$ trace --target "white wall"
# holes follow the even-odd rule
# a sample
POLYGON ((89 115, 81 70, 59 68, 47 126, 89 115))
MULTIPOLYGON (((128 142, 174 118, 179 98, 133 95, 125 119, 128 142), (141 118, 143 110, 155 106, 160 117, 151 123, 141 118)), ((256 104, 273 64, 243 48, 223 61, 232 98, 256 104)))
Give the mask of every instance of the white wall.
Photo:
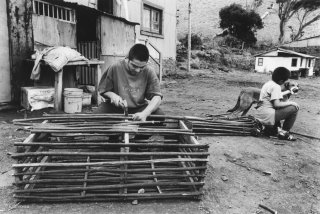
MULTIPOLYGON (((157 38, 157 37, 141 35, 140 32, 140 27, 139 25, 136 27, 137 39, 147 39, 159 49, 162 53, 164 58, 174 58, 175 60, 176 54, 176 0, 149 0, 145 3, 151 2, 150 3, 163 8, 163 38, 157 38)), ((129 16, 129 20, 133 22, 141 23, 142 17, 142 0, 129 0, 128 3, 129 16)))
POLYGON ((0 103, 5 102, 10 102, 11 100, 11 78, 10 73, 9 52, 9 42, 8 31, 7 14, 7 10, 6 1, 0 1, 0 24, 1 28, 0 33, 0 82, 0 103))
POLYGON ((255 69, 257 72, 266 73, 272 72, 275 68, 280 67, 284 67, 291 71, 295 70, 299 70, 301 68, 309 68, 309 72, 308 75, 312 77, 315 63, 315 59, 312 59, 311 65, 312 66, 308 67, 308 60, 310 59, 299 57, 256 57, 255 62, 255 69), (292 60, 293 58, 297 58, 297 65, 296 67, 292 67, 292 60), (263 64, 262 66, 258 66, 258 60, 259 58, 263 58, 263 64), (302 59, 302 64, 301 62, 302 59))

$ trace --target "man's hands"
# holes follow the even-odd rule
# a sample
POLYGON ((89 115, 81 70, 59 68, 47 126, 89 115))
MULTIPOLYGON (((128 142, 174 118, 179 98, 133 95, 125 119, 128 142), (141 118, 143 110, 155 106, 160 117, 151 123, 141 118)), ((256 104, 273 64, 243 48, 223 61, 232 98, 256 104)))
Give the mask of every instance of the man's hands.
POLYGON ((133 113, 132 119, 136 121, 146 121, 146 118, 150 115, 144 112, 139 112, 134 114, 133 113))
POLYGON ((115 105, 117 107, 124 107, 124 100, 118 95, 114 93, 110 94, 109 94, 108 98, 109 96, 110 100, 111 104, 115 105))

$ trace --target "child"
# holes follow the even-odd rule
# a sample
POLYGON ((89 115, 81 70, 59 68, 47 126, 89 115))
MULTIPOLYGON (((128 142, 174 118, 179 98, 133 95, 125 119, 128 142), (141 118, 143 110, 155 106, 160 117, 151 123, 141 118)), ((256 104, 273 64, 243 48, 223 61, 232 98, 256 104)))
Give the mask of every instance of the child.
POLYGON ((283 101, 283 94, 293 93, 293 90, 284 92, 285 93, 281 92, 281 86, 289 79, 290 75, 290 71, 283 67, 279 67, 274 70, 272 75, 272 79, 263 85, 260 94, 259 102, 257 108, 256 118, 264 125, 275 128, 279 125, 281 120, 284 120, 282 129, 278 127, 278 138, 280 139, 293 141, 295 139, 289 132, 293 126, 297 116, 299 108, 298 104, 294 102, 290 101, 283 101))

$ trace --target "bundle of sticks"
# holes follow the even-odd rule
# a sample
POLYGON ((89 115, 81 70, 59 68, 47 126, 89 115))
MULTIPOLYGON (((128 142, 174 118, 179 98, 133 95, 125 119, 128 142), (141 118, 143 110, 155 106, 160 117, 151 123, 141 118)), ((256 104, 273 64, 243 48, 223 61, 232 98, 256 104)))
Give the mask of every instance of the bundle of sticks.
POLYGON ((263 129, 261 123, 253 117, 249 116, 231 118, 227 116, 221 115, 222 116, 207 117, 207 120, 201 121, 192 121, 192 129, 197 135, 220 136, 258 136, 262 134, 263 129))
POLYGON ((152 121, 141 122, 132 120, 122 115, 48 115, 41 118, 33 118, 13 121, 18 125, 22 125, 32 133, 22 142, 15 142, 17 152, 11 155, 18 163, 13 164, 16 189, 13 196, 19 200, 30 202, 67 201, 102 201, 148 199, 189 198, 195 199, 201 197, 207 166, 209 145, 200 143, 193 137, 194 133, 180 120, 169 119, 164 121, 156 118, 152 121))

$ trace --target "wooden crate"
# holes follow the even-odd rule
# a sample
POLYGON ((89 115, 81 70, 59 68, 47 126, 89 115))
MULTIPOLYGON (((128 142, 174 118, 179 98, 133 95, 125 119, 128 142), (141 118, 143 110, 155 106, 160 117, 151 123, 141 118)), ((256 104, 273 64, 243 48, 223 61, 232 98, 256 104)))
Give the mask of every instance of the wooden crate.
MULTIPOLYGON (((207 144, 200 144, 182 121, 176 121, 170 122, 171 126, 169 131, 163 132, 161 127, 151 128, 159 131, 152 134, 129 128, 127 133, 116 129, 111 132, 99 132, 95 133, 85 130, 69 132, 53 132, 52 124, 49 120, 50 129, 44 124, 40 131, 34 128, 31 135, 23 142, 16 142, 17 152, 11 155, 18 161, 13 166, 15 173, 15 184, 17 188, 14 192, 14 197, 20 201, 31 202, 100 201, 106 201, 144 199, 160 199, 179 198, 199 199, 202 194, 209 152, 207 144), (186 132, 177 132, 177 128, 186 132), (119 140, 113 141, 119 136, 119 140)), ((123 126, 121 130, 127 130, 123 126)))

